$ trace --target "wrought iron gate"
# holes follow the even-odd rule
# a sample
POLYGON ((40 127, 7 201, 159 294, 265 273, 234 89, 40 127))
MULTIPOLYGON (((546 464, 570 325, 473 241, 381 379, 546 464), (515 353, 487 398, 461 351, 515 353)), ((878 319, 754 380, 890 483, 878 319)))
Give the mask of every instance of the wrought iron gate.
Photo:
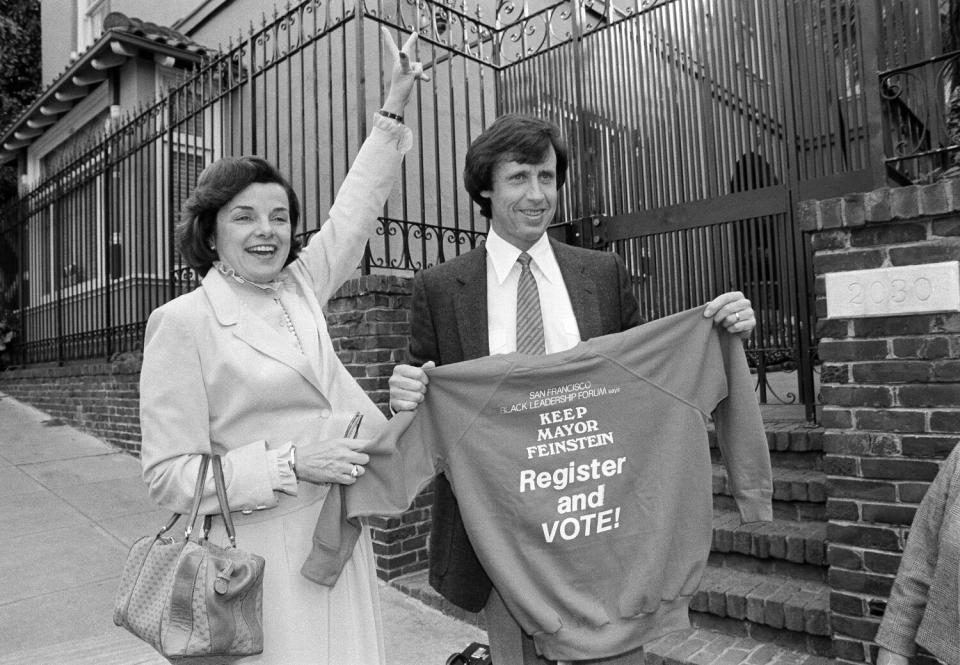
POLYGON ((761 378, 770 366, 799 367, 799 399, 813 416, 813 287, 808 278, 809 251, 792 215, 797 201, 871 189, 883 183, 878 154, 871 152, 868 104, 876 90, 875 73, 864 68, 865 57, 875 46, 861 26, 875 21, 870 4, 835 0, 813 3, 807 0, 678 0, 646 3, 639 13, 619 13, 613 4, 589 5, 561 17, 551 10, 530 17, 515 27, 524 57, 503 69, 500 110, 545 113, 564 127, 574 144, 576 170, 564 202, 566 218, 577 220, 565 231, 585 244, 612 248, 624 257, 634 276, 643 315, 654 318, 704 303, 719 292, 742 289, 757 310, 758 328, 747 349, 761 378), (567 42, 535 41, 532 35, 565 34, 556 25, 563 17, 569 23, 567 42))

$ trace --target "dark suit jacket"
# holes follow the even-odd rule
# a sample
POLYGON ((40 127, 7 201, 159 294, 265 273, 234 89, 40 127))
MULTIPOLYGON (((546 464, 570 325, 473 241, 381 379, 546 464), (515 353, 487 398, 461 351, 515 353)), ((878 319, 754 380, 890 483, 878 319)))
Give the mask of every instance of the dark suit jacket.
MULTIPOLYGON (((486 250, 481 247, 454 259, 417 273, 413 281, 411 357, 416 365, 433 359, 439 365, 488 356, 486 250)), ((567 289, 582 340, 628 329, 640 323, 638 307, 624 263, 617 254, 574 247, 550 240, 567 289)), ((492 584, 477 559, 462 522, 456 499, 446 478, 442 474, 436 478, 430 541, 430 584, 456 606, 476 613, 485 606, 492 584)))

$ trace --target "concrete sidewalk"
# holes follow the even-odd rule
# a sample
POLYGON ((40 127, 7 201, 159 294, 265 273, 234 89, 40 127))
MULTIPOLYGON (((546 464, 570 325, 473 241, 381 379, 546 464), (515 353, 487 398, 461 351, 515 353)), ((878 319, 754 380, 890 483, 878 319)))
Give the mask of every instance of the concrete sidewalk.
MULTIPOLYGON (((156 531, 169 515, 153 506, 141 481, 138 460, 35 409, 0 393, 0 534, 0 665, 161 665, 167 662, 148 646, 112 623, 113 596, 127 549, 136 538, 156 531)), ((387 657, 391 665, 443 665, 449 655, 474 641, 485 642, 485 633, 474 626, 445 615, 391 587, 381 585, 387 657)))

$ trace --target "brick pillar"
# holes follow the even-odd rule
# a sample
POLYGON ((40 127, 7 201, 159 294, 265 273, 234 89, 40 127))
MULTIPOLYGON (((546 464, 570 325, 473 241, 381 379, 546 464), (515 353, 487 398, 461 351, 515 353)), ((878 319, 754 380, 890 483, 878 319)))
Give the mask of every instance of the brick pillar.
MULTIPOLYGON (((343 363, 376 404, 389 416, 389 378, 395 364, 407 361, 407 351, 410 333, 409 315, 410 297, 410 278, 381 275, 369 275, 347 281, 328 303, 326 317, 334 347, 343 363)), ((374 518, 370 520, 378 572, 381 579, 390 580, 404 574, 424 569, 427 564, 426 542, 430 526, 430 506, 432 502, 432 484, 419 495, 409 510, 401 516, 390 518, 374 518)))
POLYGON ((950 180, 931 185, 879 190, 830 200, 802 202, 798 208, 801 227, 811 233, 817 288, 817 311, 823 411, 825 466, 828 476, 828 550, 831 620, 835 658, 849 662, 875 661, 876 647, 872 643, 894 578, 913 515, 943 459, 960 440, 960 318, 956 312, 863 318, 826 319, 825 273, 960 260, 960 180, 950 180))

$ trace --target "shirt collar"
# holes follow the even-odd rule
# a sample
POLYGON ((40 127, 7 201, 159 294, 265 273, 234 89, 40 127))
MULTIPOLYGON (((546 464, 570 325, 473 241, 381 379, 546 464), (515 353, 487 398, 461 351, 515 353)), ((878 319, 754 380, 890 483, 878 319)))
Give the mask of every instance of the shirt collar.
MULTIPOLYGON (((491 226, 488 231, 485 246, 498 283, 502 285, 514 267, 521 250, 499 236, 491 226)), ((531 256, 533 264, 537 267, 548 283, 555 283, 562 278, 546 232, 526 252, 531 256)))

